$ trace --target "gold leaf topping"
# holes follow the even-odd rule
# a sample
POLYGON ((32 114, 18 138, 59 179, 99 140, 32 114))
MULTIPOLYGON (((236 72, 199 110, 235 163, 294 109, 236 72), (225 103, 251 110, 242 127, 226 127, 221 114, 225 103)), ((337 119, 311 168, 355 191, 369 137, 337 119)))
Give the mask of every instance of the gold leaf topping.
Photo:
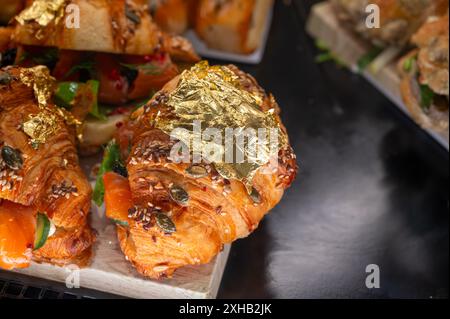
POLYGON ((30 68, 22 69, 20 74, 20 78, 21 82, 28 86, 33 88, 34 93, 35 97, 38 102, 40 108, 45 108, 48 102, 51 98, 55 89, 56 81, 51 75, 47 67, 41 65, 30 68))
POLYGON ((35 118, 30 120, 24 124, 24 129, 27 128, 26 134, 32 138, 31 143, 34 144, 44 143, 52 134, 56 133, 57 130, 55 126, 56 122, 56 116, 58 116, 64 120, 68 125, 76 125, 77 137, 81 140, 82 122, 74 117, 71 113, 61 108, 54 106, 50 108, 48 104, 51 99, 55 89, 56 81, 51 75, 47 67, 43 66, 35 66, 37 67, 21 69, 20 78, 21 82, 28 86, 33 88, 34 95, 42 112, 35 118))
POLYGON ((34 22, 38 23, 40 26, 44 27, 48 25, 54 21, 56 25, 63 16, 66 0, 35 0, 32 5, 27 8, 20 13, 15 19, 22 25, 27 23, 34 22))
POLYGON ((212 163, 222 177, 242 181, 251 193, 252 180, 257 170, 271 160, 278 153, 278 149, 287 143, 287 138, 282 129, 273 109, 266 112, 262 111, 263 96, 259 93, 252 93, 242 87, 239 77, 230 68, 223 66, 211 66, 205 61, 199 63, 191 69, 183 72, 176 89, 169 94, 166 105, 170 107, 176 118, 169 118, 160 114, 155 120, 155 126, 168 134, 172 133, 176 128, 178 132, 176 138, 190 146, 192 141, 197 140, 201 144, 193 147, 193 154, 203 154, 203 158, 212 163), (256 136, 248 138, 248 145, 253 143, 258 146, 258 154, 248 148, 240 149, 234 144, 234 153, 240 150, 245 156, 245 161, 225 161, 225 152, 229 151, 224 144, 226 133, 230 129, 240 132, 250 129, 257 133, 259 129, 265 129, 268 135, 275 130, 278 137, 277 150, 270 146, 269 139, 262 141, 256 136), (202 130, 210 128, 218 129, 223 138, 220 144, 213 141, 203 141, 194 128, 194 121, 200 121, 202 130), (202 151, 206 149, 214 149, 214 153, 222 154, 222 160, 218 161, 215 156, 211 158, 202 151), (181 133, 180 128, 185 129, 181 133))
POLYGON ((42 111, 36 115, 31 115, 28 121, 23 124, 23 129, 26 134, 31 138, 32 145, 41 144, 46 142, 48 138, 54 135, 58 131, 60 127, 57 116, 54 114, 46 111, 42 111))

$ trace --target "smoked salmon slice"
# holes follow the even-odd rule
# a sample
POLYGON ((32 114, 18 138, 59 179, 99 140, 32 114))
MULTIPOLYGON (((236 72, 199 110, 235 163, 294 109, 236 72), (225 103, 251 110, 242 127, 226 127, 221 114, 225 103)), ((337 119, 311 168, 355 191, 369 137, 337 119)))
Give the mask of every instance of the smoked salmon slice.
POLYGON ((123 224, 129 222, 128 213, 129 209, 133 207, 132 196, 129 184, 128 179, 116 173, 112 172, 107 172, 103 177, 105 192, 104 200, 105 204, 106 214, 107 217, 123 224))
POLYGON ((28 207, 18 204, 13 203, 9 201, 3 200, 0 205, 0 267, 9 270, 16 268, 25 268, 29 266, 32 256, 36 226, 36 210, 32 207, 28 207))

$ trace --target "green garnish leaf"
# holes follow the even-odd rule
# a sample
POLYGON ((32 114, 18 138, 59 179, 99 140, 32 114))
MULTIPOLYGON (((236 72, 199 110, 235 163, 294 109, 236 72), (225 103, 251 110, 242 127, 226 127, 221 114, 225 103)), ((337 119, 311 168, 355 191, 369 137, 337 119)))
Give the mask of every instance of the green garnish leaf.
POLYGON ((106 120, 106 115, 101 112, 98 103, 98 95, 100 84, 100 82, 96 80, 89 80, 86 84, 90 89, 93 95, 93 104, 90 109, 90 113, 89 114, 100 120, 106 120))
POLYGON ((56 92, 54 96, 54 101, 56 105, 63 108, 70 109, 72 108, 73 104, 72 104, 75 98, 77 93, 80 86, 80 83, 74 82, 60 82, 58 85, 56 92))
POLYGON ((414 64, 417 59, 417 55, 415 55, 408 58, 404 61, 403 66, 404 71, 409 72, 411 72, 414 64))
POLYGON ((428 112, 430 109, 434 99, 435 94, 430 88, 428 85, 424 85, 420 84, 420 105, 424 112, 428 112))
POLYGON ((365 70, 377 57, 383 50, 383 49, 378 47, 374 47, 374 48, 360 58, 357 63, 358 69, 361 72, 365 70))
POLYGON ((70 110, 73 106, 74 101, 77 97, 77 95, 86 95, 87 101, 81 98, 80 103, 88 103, 89 114, 100 120, 105 120, 106 116, 100 111, 98 104, 98 94, 100 85, 99 81, 94 80, 90 80, 85 83, 73 82, 60 82, 56 91, 54 95, 54 101, 57 106, 68 109, 70 110))
POLYGON ((325 52, 327 53, 322 53, 316 56, 315 61, 317 63, 322 63, 330 61, 333 61, 334 59, 333 55, 329 52, 325 52))
POLYGON ((315 41, 315 44, 318 49, 324 51, 328 51, 329 49, 325 42, 322 40, 319 39, 315 41))
POLYGON ((334 62, 339 66, 344 66, 345 64, 332 52, 331 51, 323 41, 319 40, 318 39, 315 43, 315 44, 318 50, 321 51, 315 58, 315 63, 319 64, 327 62, 334 62))
POLYGON ((112 140, 113 141, 109 142, 105 149, 104 156, 101 164, 99 170, 96 181, 96 183, 93 194, 93 199, 95 203, 99 206, 103 205, 105 191, 103 179, 104 174, 113 170, 116 165, 121 164, 120 152, 120 148, 116 141, 112 140))

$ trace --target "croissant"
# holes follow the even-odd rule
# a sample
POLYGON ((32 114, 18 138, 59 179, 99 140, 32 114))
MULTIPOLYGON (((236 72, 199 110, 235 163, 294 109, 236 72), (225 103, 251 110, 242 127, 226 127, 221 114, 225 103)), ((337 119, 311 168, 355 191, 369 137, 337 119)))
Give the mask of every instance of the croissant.
POLYGON ((263 38, 263 33, 268 15, 273 4, 273 0, 241 0, 219 1, 199 0, 195 20, 195 29, 198 35, 206 42, 208 46, 215 49, 227 51, 235 53, 248 54, 253 53, 262 44, 263 38))
POLYGON ((445 14, 448 9, 448 0, 433 0, 413 1, 391 0, 375 0, 371 1, 363 0, 332 0, 335 6, 338 17, 352 26, 356 32, 369 39, 377 45, 383 46, 396 45, 405 45, 410 38, 426 20, 429 16, 445 14), (380 10, 380 28, 368 28, 365 22, 368 15, 366 9, 369 4, 378 6, 380 10))
POLYGON ((414 118, 423 127, 444 133, 448 132, 449 124, 449 17, 448 14, 438 19, 434 19, 424 24, 412 38, 412 41, 416 48, 401 60, 398 68, 402 78, 401 89, 402 95, 406 105, 414 118))
POLYGON ((72 68, 84 63, 92 64, 101 82, 99 98, 105 104, 122 104, 134 99, 146 97, 151 89, 160 89, 164 83, 179 72, 171 59, 184 62, 197 62, 199 58, 188 41, 181 37, 169 35, 161 31, 153 21, 142 0, 89 0, 54 1, 52 7, 47 0, 35 0, 15 18, 14 41, 21 45, 25 55, 18 55, 17 61, 26 66, 29 62, 25 53, 28 52, 35 59, 41 55, 49 54, 43 48, 57 48, 59 52, 55 56, 55 61, 51 61, 47 66, 52 68, 52 74, 59 80, 79 80, 79 77, 68 77, 72 68), (68 27, 67 23, 71 22, 70 5, 79 8, 79 26, 68 27))
POLYGON ((182 37, 165 33, 155 24, 148 10, 147 2, 143 0, 34 0, 14 19, 14 41, 19 45, 15 64, 25 67, 44 64, 51 70, 51 74, 61 83, 60 98, 55 101, 58 105, 69 109, 81 120, 85 122, 84 138, 81 144, 82 152, 88 154, 96 151, 100 146, 110 140, 117 124, 125 118, 123 107, 134 101, 148 101, 152 92, 158 91, 166 83, 180 73, 180 69, 183 65, 198 62, 199 58, 190 43, 182 37), (105 108, 98 108, 98 104, 103 105, 121 106, 122 110, 105 111, 105 108), (77 87, 75 97, 67 91, 68 81, 72 87, 77 87), (90 80, 92 84, 86 95, 81 87, 90 80), (91 103, 82 103, 88 99, 91 103), (75 18, 79 12, 79 19, 75 18))
POLYGON ((8 67, 0 70, 0 144, 1 150, 0 169, 0 267, 9 269, 27 267, 31 259, 40 262, 47 262, 58 265, 75 264, 82 266, 88 265, 92 253, 90 249, 96 237, 88 223, 92 190, 79 165, 76 151, 73 124, 70 115, 54 106, 48 98, 51 93, 52 79, 45 67, 37 67, 30 69, 8 67))
POLYGON ((177 34, 181 34, 185 32, 189 26, 191 11, 190 11, 192 7, 191 3, 195 3, 195 1, 189 0, 156 0, 150 2, 150 10, 153 17, 156 23, 165 31, 171 33, 177 34))
POLYGON ((288 141, 286 131, 279 119, 279 108, 272 95, 267 95, 251 76, 240 71, 235 66, 221 67, 216 66, 210 67, 206 62, 202 62, 171 81, 144 107, 137 110, 128 122, 118 130, 115 142, 122 151, 123 168, 106 173, 103 177, 105 196, 106 215, 116 222, 121 249, 140 274, 154 278, 170 277, 180 266, 206 264, 223 249, 223 245, 247 236, 258 227, 259 222, 281 199, 286 188, 290 186, 297 172, 296 158, 288 141), (194 119, 203 119, 206 123, 220 128, 226 122, 233 126, 268 123, 280 133, 284 142, 278 151, 270 154, 277 166, 264 161, 254 167, 213 163, 203 159, 201 163, 179 162, 174 159, 172 151, 177 142, 169 135, 167 129, 186 124, 188 128, 194 119), (168 105, 175 101, 187 114, 176 113, 177 107, 168 105))
MULTIPOLYGON (((35 0, 15 18, 17 25, 15 36, 17 42, 24 45, 43 46, 69 50, 89 51, 119 54, 144 55, 153 54, 156 48, 160 48, 162 38, 169 35, 163 33, 153 21, 144 0, 52 0, 53 4, 49 5, 47 0, 35 0), (76 11, 70 11, 70 6, 79 8, 79 26, 74 25, 75 21, 70 14, 76 11)), ((193 57, 197 58, 190 46, 185 59, 189 60, 193 57)), ((164 47, 164 51, 170 51, 173 47, 164 47)))

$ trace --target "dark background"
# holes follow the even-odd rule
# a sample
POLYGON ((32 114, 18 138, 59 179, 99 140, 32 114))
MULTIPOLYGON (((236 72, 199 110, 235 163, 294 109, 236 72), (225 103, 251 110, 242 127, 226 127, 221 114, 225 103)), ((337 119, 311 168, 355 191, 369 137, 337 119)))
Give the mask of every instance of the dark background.
MULTIPOLYGON (((364 79, 332 63, 316 64, 314 41, 305 34, 304 27, 310 6, 320 1, 308 0, 277 1, 272 28, 264 60, 258 67, 239 66, 255 76, 263 87, 274 94, 282 108, 282 117, 299 160, 300 172, 296 182, 287 192, 282 201, 263 221, 258 229, 249 238, 234 242, 219 293, 220 298, 449 298, 449 154, 364 79), (366 267, 369 263, 379 265, 381 274, 381 289, 371 289, 365 287, 366 267)), ((22 294, 26 293, 28 285, 41 285, 50 289, 36 290, 37 295, 47 297, 77 297, 63 294, 63 286, 0 272, 0 292, 5 281, 11 279, 26 286, 11 284, 3 290, 14 288, 22 294)), ((81 289, 80 295, 96 297, 107 296, 81 289)))

